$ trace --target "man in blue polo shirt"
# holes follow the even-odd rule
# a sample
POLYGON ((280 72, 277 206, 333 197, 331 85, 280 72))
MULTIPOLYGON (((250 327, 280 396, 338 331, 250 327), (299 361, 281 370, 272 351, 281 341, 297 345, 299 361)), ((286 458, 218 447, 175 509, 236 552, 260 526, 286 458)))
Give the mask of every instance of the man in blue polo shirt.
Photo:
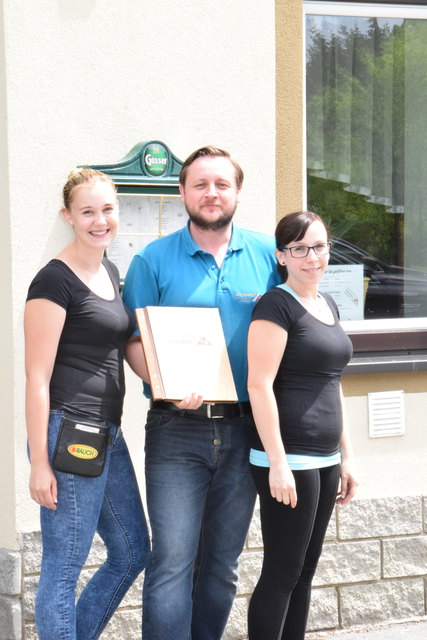
MULTIPOLYGON (((145 452, 147 503, 152 533, 152 556, 145 573, 143 601, 143 640, 221 640, 235 594, 237 561, 243 547, 253 510, 255 493, 249 466, 250 408, 246 386, 247 378, 246 340, 253 306, 264 292, 280 282, 276 267, 273 237, 240 228, 231 222, 239 200, 243 177, 242 170, 226 151, 210 146, 196 150, 184 163, 180 175, 180 194, 189 215, 189 224, 181 230, 151 243, 134 257, 125 280, 124 302, 131 309, 152 305, 219 307, 239 401, 234 404, 205 404, 195 392, 178 403, 152 402, 147 418, 145 452)), ((135 335, 127 348, 127 357, 132 368, 146 380, 146 373, 140 341, 135 335)))

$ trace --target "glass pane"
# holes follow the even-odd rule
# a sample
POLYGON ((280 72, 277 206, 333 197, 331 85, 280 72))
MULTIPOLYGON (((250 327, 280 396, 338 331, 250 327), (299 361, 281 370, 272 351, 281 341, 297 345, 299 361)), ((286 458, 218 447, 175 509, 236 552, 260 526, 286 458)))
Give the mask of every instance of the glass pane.
POLYGON ((427 75, 424 68, 427 55, 427 20, 309 15, 306 22, 307 160, 308 207, 322 215, 331 226, 335 239, 330 265, 364 265, 349 271, 341 286, 364 291, 364 304, 360 311, 362 318, 427 317, 427 75))

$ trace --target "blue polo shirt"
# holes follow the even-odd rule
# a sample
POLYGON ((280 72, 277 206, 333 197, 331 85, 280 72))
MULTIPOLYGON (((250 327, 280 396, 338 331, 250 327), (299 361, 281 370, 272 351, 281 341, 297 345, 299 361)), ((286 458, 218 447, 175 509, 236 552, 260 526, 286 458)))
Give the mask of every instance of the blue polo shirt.
MULTIPOLYGON (((217 264, 213 256, 209 253, 200 249, 193 240, 188 225, 167 236, 155 240, 134 256, 126 276, 122 298, 130 310, 147 306, 158 306, 219 307, 226 341, 239 401, 247 401, 247 335, 253 307, 260 297, 268 290, 281 282, 276 266, 274 237, 233 226, 231 241, 221 268, 217 264)), ((145 393, 149 398, 149 389, 145 387, 145 393)))

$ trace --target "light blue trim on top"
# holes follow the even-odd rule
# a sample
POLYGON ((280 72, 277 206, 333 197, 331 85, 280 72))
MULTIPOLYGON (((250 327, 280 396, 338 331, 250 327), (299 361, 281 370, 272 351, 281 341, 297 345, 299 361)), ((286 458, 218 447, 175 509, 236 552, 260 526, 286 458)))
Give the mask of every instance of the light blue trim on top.
MULTIPOLYGON (((278 285, 275 285, 279 288, 281 288, 286 291, 294 297, 298 302, 304 306, 300 298, 296 292, 288 285, 284 283, 278 285)), ((324 300, 324 296, 320 293, 322 292, 318 292, 318 297, 323 298, 324 300)))
MULTIPOLYGON (((339 451, 338 453, 327 456, 314 456, 299 454, 286 454, 287 461, 291 470, 303 470, 321 468, 332 466, 341 463, 341 455, 339 451)), ((265 451, 256 450, 251 448, 250 453, 250 463, 255 466, 266 467, 270 467, 270 463, 267 455, 265 451)))
POLYGON ((284 283, 281 284, 277 285, 275 285, 279 288, 281 288, 286 291, 290 294, 301 304, 302 304, 300 299, 299 297, 293 289, 288 285, 284 283))

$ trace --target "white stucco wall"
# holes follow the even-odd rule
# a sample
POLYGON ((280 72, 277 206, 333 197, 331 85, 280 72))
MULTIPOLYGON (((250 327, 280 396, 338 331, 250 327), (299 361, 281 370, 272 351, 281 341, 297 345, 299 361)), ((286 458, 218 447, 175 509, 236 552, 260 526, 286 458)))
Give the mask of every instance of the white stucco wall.
MULTIPOLYGON (((5 59, 0 69, 0 80, 6 113, 0 124, 0 143, 6 156, 0 160, 3 186, 0 249, 5 290, 11 279, 14 288, 7 299, 13 319, 3 317, 5 328, 0 337, 3 361, 7 360, 3 373, 9 386, 10 416, 5 421, 3 432, 15 452, 1 472, 8 481, 0 487, 1 500, 17 507, 16 531, 29 531, 38 527, 38 510, 27 495, 28 467, 25 451, 22 315, 27 286, 37 270, 59 251, 69 237, 57 213, 60 206, 60 191, 69 169, 78 164, 112 163, 121 159, 138 140, 162 139, 182 160, 196 147, 209 142, 228 149, 242 163, 246 176, 243 196, 236 219, 246 226, 266 231, 274 229, 275 148, 274 3, 218 0, 196 3, 192 0, 137 1, 91 0, 37 0, 4 0, 5 59), (11 261, 7 254, 9 220, 11 261), (10 263, 12 279, 6 269, 10 263)), ((144 405, 139 396, 139 384, 131 377, 126 403, 125 424, 138 468, 142 469, 142 438, 144 405)), ((11 547, 11 537, 5 524, 0 524, 0 546, 11 547)))
POLYGON ((13 340, 11 264, 11 240, 10 233, 8 167, 6 109, 6 89, 7 83, 4 58, 3 23, 3 8, 0 4, 0 187, 0 289, 2 301, 0 319, 0 402, 1 409, 0 420, 1 447, 0 480, 0 499, 1 511, 8 516, 2 518, 0 541, 0 547, 2 540, 5 547, 14 549, 17 542, 15 532, 15 497, 14 484, 15 470, 14 447, 14 406, 13 402, 14 394, 13 377, 11 373, 13 358, 13 340))

